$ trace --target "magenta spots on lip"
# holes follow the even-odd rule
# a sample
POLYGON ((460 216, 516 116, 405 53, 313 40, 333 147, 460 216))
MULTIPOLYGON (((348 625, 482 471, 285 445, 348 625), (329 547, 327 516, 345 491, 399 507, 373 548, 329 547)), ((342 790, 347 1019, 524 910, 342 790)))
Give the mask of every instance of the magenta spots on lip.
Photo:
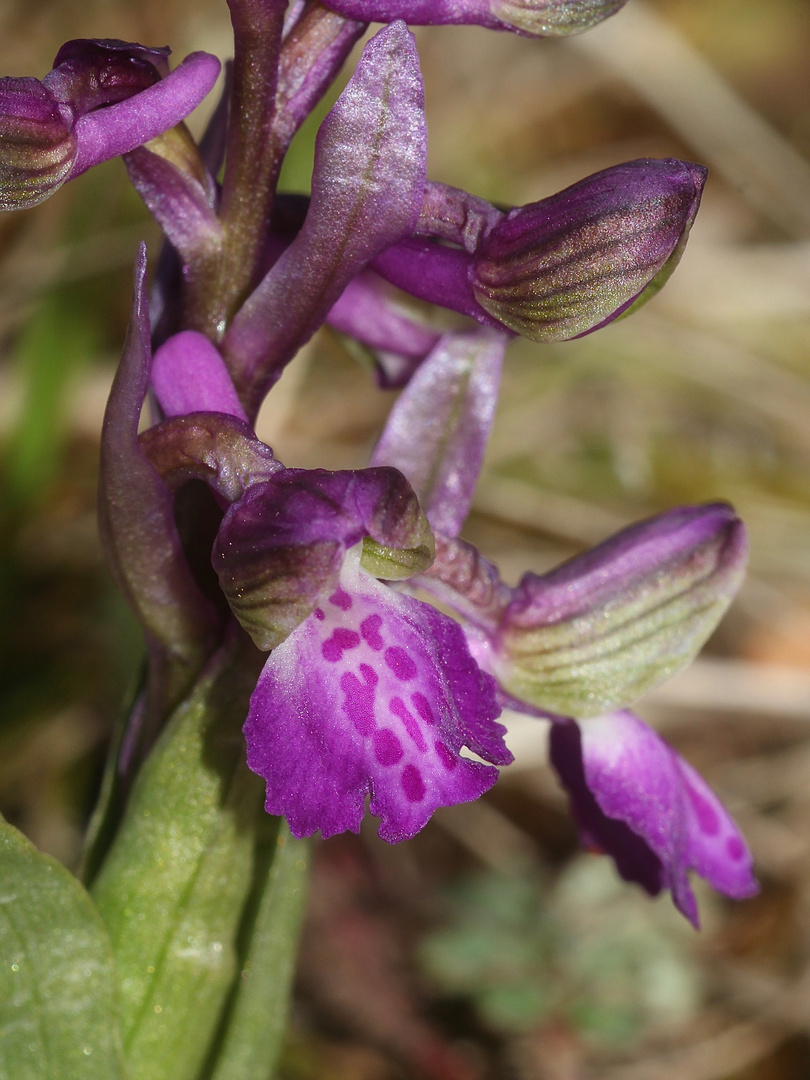
POLYGON ((374 751, 376 759, 381 765, 388 767, 395 765, 402 759, 404 752, 397 736, 390 729, 384 728, 375 730, 373 738, 374 751))
POLYGON ((427 746, 418 723, 414 716, 408 710, 401 698, 397 697, 393 697, 389 703, 390 712, 401 721, 407 732, 417 747, 420 752, 425 752, 427 746))
POLYGON ((327 661, 332 663, 340 661, 343 651, 353 649, 360 644, 360 635, 356 632, 339 626, 328 640, 322 643, 321 650, 324 657, 327 661))
POLYGON ((745 845, 739 837, 735 836, 730 836, 726 842, 726 849, 728 854, 733 860, 738 861, 745 855, 745 845))
POLYGON ((360 629, 363 638, 372 650, 377 651, 381 651, 384 644, 383 639, 379 631, 382 624, 382 617, 378 614, 374 613, 361 622, 360 629))
POLYGON ((363 682, 352 672, 344 672, 339 683, 344 693, 343 709, 360 735, 367 737, 373 733, 376 727, 374 712, 375 691, 379 680, 375 671, 368 664, 360 664, 360 672, 363 677, 363 682))
POLYGON ((344 589, 338 588, 329 598, 329 602, 343 611, 347 611, 351 609, 352 605, 352 598, 344 589))
POLYGON ((707 836, 716 836, 720 831, 720 819, 716 811, 707 800, 687 783, 686 790, 695 812, 700 830, 707 836))
POLYGON ((408 654, 401 648, 397 646, 387 648, 384 655, 385 661, 388 667, 400 681, 410 681, 416 677, 418 670, 416 664, 408 654))
POLYGON ((435 726, 436 720, 429 702, 425 695, 416 690, 411 696, 411 700, 417 712, 422 720, 426 723, 435 726))
POLYGON ((406 796, 410 802, 419 802, 425 797, 425 787, 420 771, 412 764, 408 764, 403 771, 401 779, 401 785, 406 796))
POLYGON ((443 766, 449 771, 453 771, 458 766, 458 761, 445 744, 439 740, 434 743, 436 752, 443 766))
POLYGON ((316 619, 321 620, 325 619, 325 614, 321 608, 316 608, 313 613, 316 619))

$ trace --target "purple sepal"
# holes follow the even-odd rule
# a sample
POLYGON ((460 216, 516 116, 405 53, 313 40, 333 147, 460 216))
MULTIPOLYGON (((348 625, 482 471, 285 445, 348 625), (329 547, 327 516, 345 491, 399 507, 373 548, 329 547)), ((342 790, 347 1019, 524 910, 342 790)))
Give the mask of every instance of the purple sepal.
POLYGON ((543 576, 527 573, 516 587, 493 636, 485 664, 507 693, 541 710, 579 718, 591 716, 627 706, 689 664, 723 615, 742 581, 747 555, 746 530, 729 505, 719 503, 675 509, 633 526, 543 576))
POLYGON ((222 239, 222 229, 215 210, 216 187, 185 127, 175 127, 150 142, 150 147, 138 147, 123 156, 131 182, 158 223, 186 267, 201 257, 212 257, 219 249, 222 239))
POLYGON ((557 194, 533 204, 513 209, 501 222, 484 235, 476 251, 471 281, 477 303, 515 332, 535 341, 565 340, 595 330, 658 291, 679 260, 697 211, 706 175, 705 167, 672 159, 657 160, 645 159, 622 164, 591 176, 557 194))
POLYGON ((506 335, 491 331, 478 330, 471 333, 453 333, 445 335, 418 369, 393 407, 371 459, 371 465, 390 465, 400 470, 410 482, 434 531, 448 537, 457 536, 468 515, 495 413, 503 359, 507 342, 506 335))
MULTIPOLYGON (((424 569, 433 558, 433 539, 414 493, 403 476, 392 468, 376 468, 353 472, 328 472, 324 470, 283 470, 269 480, 254 485, 225 515, 213 550, 212 561, 224 593, 235 615, 261 649, 273 649, 334 590, 346 550, 369 538, 373 543, 364 557, 376 565, 381 555, 391 563, 398 553, 415 569, 424 569)), ((386 576, 397 577, 395 566, 386 576)))
POLYGON ((350 281, 328 315, 326 321, 333 328, 352 337, 373 350, 396 354, 403 359, 416 362, 407 367, 408 373, 430 352, 440 339, 440 333, 414 320, 400 310, 391 296, 392 290, 373 272, 366 270, 350 281))
POLYGON ((395 593, 361 570, 357 550, 347 555, 336 591, 270 655, 253 694, 245 727, 249 767, 267 781, 266 811, 285 816, 295 837, 310 836, 319 829, 324 837, 348 830, 358 833, 368 797, 370 813, 380 818, 379 836, 392 843, 410 838, 424 826, 436 808, 476 799, 495 783, 498 770, 460 755, 462 745, 495 764, 507 764, 513 759, 503 743, 504 729, 495 720, 499 712, 492 681, 475 666, 458 625, 423 602, 395 593))
POLYGON ((611 854, 623 879, 639 883, 653 896, 663 888, 670 888, 675 906, 698 928, 697 904, 688 879, 688 870, 694 870, 720 892, 737 900, 754 895, 759 889, 752 872, 752 858, 744 838, 723 805, 699 775, 650 728, 630 712, 622 711, 587 721, 579 727, 573 720, 560 720, 551 726, 550 759, 571 799, 572 810, 585 844, 611 854))
POLYGON ((36 205, 54 193, 69 177, 77 152, 77 142, 73 128, 73 118, 70 110, 60 105, 39 80, 32 78, 7 78, 0 79, 0 210, 25 209, 36 205))
POLYGON ((104 550, 116 579, 151 641, 156 642, 175 657, 189 662, 216 626, 215 612, 197 585, 184 556, 173 513, 173 500, 158 473, 142 452, 138 438, 138 423, 149 377, 151 354, 148 305, 145 292, 146 252, 142 244, 136 264, 132 313, 122 357, 111 390, 102 427, 99 481, 99 526, 104 550))
POLYGON ((180 65, 165 78, 127 99, 89 113, 77 119, 75 131, 78 142, 78 153, 69 177, 76 177, 91 167, 111 158, 126 153, 147 142, 184 120, 201 102, 214 85, 220 70, 220 62, 215 56, 197 51, 185 58, 180 65))
POLYGON ((426 142, 422 82, 413 37, 401 22, 380 31, 366 47, 354 75, 318 131, 312 186, 312 199, 303 228, 235 316, 225 339, 225 352, 249 411, 257 408, 268 388, 278 377, 284 365, 321 324, 349 281, 382 249, 415 229, 425 182, 426 142))
POLYGON ((247 418, 239 400, 229 373, 221 356, 215 346, 201 333, 188 330, 174 335, 155 351, 152 362, 151 383, 158 401, 166 417, 178 416, 196 412, 216 412, 228 414, 246 422, 247 418))
POLYGON ((429 303, 436 304, 468 316, 485 326, 502 331, 506 330, 504 324, 484 309, 476 298, 471 279, 474 262, 473 257, 463 250, 446 246, 429 239, 418 237, 410 237, 388 247, 372 260, 371 266, 381 277, 414 296, 429 303))
POLYGON ((474 24, 491 29, 512 31, 531 36, 548 36, 569 35, 585 31, 619 10, 627 0, 510 0, 324 0, 327 6, 348 17, 384 22, 402 18, 414 25, 474 24))

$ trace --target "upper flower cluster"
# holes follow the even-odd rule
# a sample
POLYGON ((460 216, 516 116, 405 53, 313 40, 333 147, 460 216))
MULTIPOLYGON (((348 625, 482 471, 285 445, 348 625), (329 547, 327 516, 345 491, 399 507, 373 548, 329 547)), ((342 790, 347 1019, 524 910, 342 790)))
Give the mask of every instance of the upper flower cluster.
POLYGON ((576 337, 625 314, 659 289, 678 261, 698 208, 706 170, 676 160, 637 160, 605 170, 537 203, 506 211, 468 193, 428 181, 423 85, 414 40, 404 23, 470 23, 534 36, 583 30, 622 6, 607 0, 297 0, 229 0, 235 38, 234 78, 199 147, 179 123, 210 88, 220 65, 197 53, 169 74, 164 52, 116 42, 70 42, 45 80, 9 79, 0 84, 0 201, 7 208, 32 205, 95 162, 122 153, 132 181, 171 245, 158 270, 149 314, 140 254, 130 332, 104 420, 100 497, 102 536, 115 573, 146 631, 152 658, 151 708, 164 712, 237 622, 267 656, 245 723, 249 765, 267 781, 267 811, 286 816, 296 836, 357 830, 368 802, 387 841, 414 836, 436 808, 481 796, 511 759, 497 718, 504 703, 552 722, 551 754, 585 838, 613 854, 621 872, 654 892, 666 886, 689 919, 698 918, 686 871, 694 868, 732 897, 754 890, 749 851, 725 810, 687 764, 626 709, 641 694, 688 663, 715 625, 739 585, 745 557, 744 529, 726 505, 683 508, 641 524, 544 577, 528 573, 514 590, 459 535, 469 510, 494 414, 504 353, 515 333, 540 341, 576 337), (260 405, 300 346, 326 321, 373 350, 382 384, 404 387, 367 468, 353 473, 284 468, 251 428, 260 405), (310 198, 280 195, 275 186, 293 135, 329 87, 370 20, 388 23, 367 42, 353 76, 318 130, 310 198), (443 334, 402 311, 391 287, 470 317, 469 329, 443 334), (204 530, 210 504, 185 500, 188 529, 178 530, 174 495, 189 480, 205 481, 220 514, 215 537, 204 530), (141 408, 151 385, 154 423, 139 436, 141 408), (217 583, 200 578, 197 545, 212 561, 217 583))

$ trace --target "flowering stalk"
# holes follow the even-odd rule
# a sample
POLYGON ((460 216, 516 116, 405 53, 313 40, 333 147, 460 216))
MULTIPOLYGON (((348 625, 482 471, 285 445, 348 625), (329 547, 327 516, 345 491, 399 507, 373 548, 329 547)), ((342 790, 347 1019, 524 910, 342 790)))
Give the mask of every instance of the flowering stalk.
MULTIPOLYGON (((99 508, 102 538, 111 569, 143 629, 149 655, 144 686, 116 742, 85 860, 89 894, 57 874, 69 933, 86 934, 103 969, 86 1004, 110 1078, 258 1080, 271 1072, 281 1037, 306 869, 304 837, 359 830, 367 805, 386 841, 406 840, 425 826, 435 809, 481 797, 512 759, 497 717, 505 703, 551 724, 551 756, 585 840, 612 854, 622 875, 655 893, 667 887, 680 911, 698 923, 689 869, 734 898, 755 892, 750 854, 732 819, 694 771, 626 708, 695 655, 739 588, 745 557, 744 527, 725 504, 679 508, 637 525, 546 575, 527 574, 510 589, 483 555, 460 539, 495 416, 501 369, 513 336, 555 341, 591 332, 648 300, 676 265, 698 209, 705 169, 672 159, 619 164, 532 205, 504 211, 467 192, 428 182, 423 85, 414 40, 404 22, 471 24, 533 36, 580 31, 617 11, 617 0, 295 0, 229 0, 235 55, 229 90, 199 147, 180 123, 211 87, 220 63, 197 53, 170 72, 164 50, 108 41, 68 43, 45 78, 0 82, 0 207, 30 207, 93 164, 122 153, 131 180, 167 237, 148 308, 145 251, 138 254, 130 331, 109 400, 102 437, 99 508), (286 468, 252 426, 264 399, 299 348, 326 322, 373 352, 381 384, 403 387, 367 468, 352 472, 286 468), (310 199, 277 193, 278 176, 291 139, 332 82, 369 21, 386 23, 366 44, 356 69, 318 131, 310 199), (469 317, 467 327, 443 332, 416 319, 393 288, 469 317)), ((77 1045, 69 1037, 41 1049, 41 1075, 62 1075, 77 1045)), ((44 872, 11 913, 32 957, 34 930, 26 916, 44 872)), ((0 1043, 0 1073, 17 1076, 24 1047, 0 1043)), ((37 860, 9 829, 2 837, 17 866, 37 860)), ((66 950, 64 980, 75 977, 76 957, 66 950)))

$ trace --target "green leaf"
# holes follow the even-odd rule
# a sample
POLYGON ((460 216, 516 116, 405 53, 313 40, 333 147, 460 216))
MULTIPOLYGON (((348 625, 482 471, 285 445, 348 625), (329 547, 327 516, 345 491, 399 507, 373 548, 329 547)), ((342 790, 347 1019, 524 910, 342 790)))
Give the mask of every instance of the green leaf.
POLYGON ((221 1048, 215 1059, 211 1080, 267 1080, 273 1074, 284 1036, 300 926, 305 908, 305 891, 308 873, 309 845, 292 837, 286 824, 282 820, 271 844, 267 845, 256 891, 254 917, 248 931, 243 965, 225 1022, 221 1048))
POLYGON ((0 963, 0 1080, 122 1080, 125 1076, 118 1023, 118 1000, 109 938, 98 913, 83 887, 60 863, 36 850, 20 833, 0 819, 0 963))
POLYGON ((193 1080, 206 1057, 237 970, 236 940, 253 877, 255 829, 261 813, 261 783, 246 769, 241 727, 261 656, 225 648, 209 666, 187 701, 178 708, 137 779, 120 832, 93 886, 93 894, 109 930, 120 980, 124 1052, 132 1075, 150 1080, 193 1080))

